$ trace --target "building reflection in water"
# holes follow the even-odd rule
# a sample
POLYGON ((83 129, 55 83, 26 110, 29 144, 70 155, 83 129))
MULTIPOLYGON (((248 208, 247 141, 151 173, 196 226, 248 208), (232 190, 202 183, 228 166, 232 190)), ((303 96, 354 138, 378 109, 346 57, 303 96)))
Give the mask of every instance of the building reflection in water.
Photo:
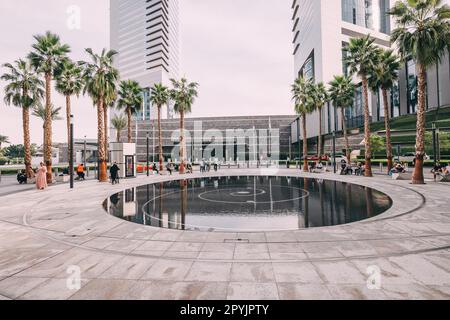
POLYGON ((391 200, 386 195, 366 187, 328 180, 288 177, 233 176, 229 177, 194 179, 185 179, 133 188, 114 195, 105 201, 105 208, 110 214, 128 221, 164 228, 182 230, 229 231, 291 230, 348 223, 376 216, 390 208, 391 200))

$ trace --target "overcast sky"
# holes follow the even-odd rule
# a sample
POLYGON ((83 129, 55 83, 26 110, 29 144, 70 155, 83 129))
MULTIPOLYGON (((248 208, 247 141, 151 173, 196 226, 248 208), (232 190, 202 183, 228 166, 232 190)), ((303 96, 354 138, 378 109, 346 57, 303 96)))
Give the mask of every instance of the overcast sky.
MULTIPOLYGON (((290 0, 275 1, 271 0, 180 0, 181 74, 192 80, 200 83, 200 96, 193 108, 192 116, 212 116, 294 114, 290 96, 290 84, 293 79, 293 67, 290 0)), ((72 59, 79 60, 87 59, 83 48, 90 47, 97 51, 109 46, 109 0, 42 0, 38 1, 22 0, 0 0, 0 64, 11 62, 18 58, 26 56, 33 41, 32 36, 50 30, 60 35, 63 42, 70 44, 72 51, 70 55, 72 59), (81 10, 81 29, 70 30, 67 25, 68 16, 67 9, 76 4, 81 10)), ((96 114, 89 99, 82 97, 73 101, 73 111, 75 118, 75 138, 96 138, 96 114)), ((8 136, 13 143, 22 143, 22 130, 21 113, 18 108, 4 106, 4 82, 0 86, 0 134, 8 136)), ((40 144, 42 140, 42 121, 33 117, 31 124, 32 142, 40 144)), ((63 142, 65 135, 65 121, 57 121, 54 125, 54 142, 63 142)), ((64 99, 54 92, 53 99, 55 105, 64 109, 64 99)), ((6 69, 1 68, 2 75, 6 69)))

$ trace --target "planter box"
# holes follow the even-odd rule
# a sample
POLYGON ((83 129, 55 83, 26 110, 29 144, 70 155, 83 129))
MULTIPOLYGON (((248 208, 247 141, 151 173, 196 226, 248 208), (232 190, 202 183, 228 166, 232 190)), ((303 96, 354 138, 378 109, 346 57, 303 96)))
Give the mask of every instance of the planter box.
POLYGON ((70 175, 64 175, 62 176, 57 176, 56 178, 56 182, 63 182, 61 183, 69 182, 70 178, 70 175))

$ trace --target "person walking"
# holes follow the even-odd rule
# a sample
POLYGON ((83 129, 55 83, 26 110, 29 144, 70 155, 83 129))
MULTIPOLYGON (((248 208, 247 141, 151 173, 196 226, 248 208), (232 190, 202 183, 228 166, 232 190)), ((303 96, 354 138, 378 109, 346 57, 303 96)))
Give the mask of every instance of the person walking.
POLYGON ((47 180, 47 176, 46 178, 47 172, 47 168, 43 162, 41 162, 37 173, 36 180, 36 185, 38 190, 43 190, 47 188, 48 187, 47 180))
POLYGON ((111 181, 113 185, 117 183, 119 183, 118 174, 118 173, 120 170, 120 168, 118 167, 116 162, 114 162, 110 169, 111 181))
POLYGON ((79 180, 85 180, 84 167, 84 165, 83 164, 79 164, 77 168, 78 181, 79 180))

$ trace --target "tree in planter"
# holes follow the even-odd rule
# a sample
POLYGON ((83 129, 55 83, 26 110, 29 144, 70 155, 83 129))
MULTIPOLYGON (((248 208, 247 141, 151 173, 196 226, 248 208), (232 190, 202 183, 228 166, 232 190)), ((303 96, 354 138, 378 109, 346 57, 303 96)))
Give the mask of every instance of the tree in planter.
POLYGON ((388 172, 390 172, 393 167, 393 155, 391 139, 390 120, 388 97, 388 90, 392 89, 398 77, 400 66, 400 59, 394 54, 392 50, 380 50, 378 60, 379 62, 371 71, 368 79, 369 85, 374 92, 377 92, 380 88, 382 91, 384 109, 384 115, 386 135, 386 153, 388 164, 388 172))
POLYGON ((107 150, 106 146, 107 142, 107 127, 104 110, 116 98, 117 84, 119 77, 119 72, 113 65, 114 56, 117 55, 117 51, 103 49, 100 55, 95 53, 89 48, 85 50, 91 58, 91 62, 86 65, 84 77, 86 82, 84 92, 88 93, 97 109, 98 150, 99 172, 99 182, 108 182, 107 167, 107 150))
POLYGON ((329 94, 330 98, 333 103, 334 107, 341 110, 341 118, 346 149, 346 156, 349 163, 350 161, 350 149, 348 135, 346 125, 345 108, 349 108, 353 105, 355 92, 355 86, 352 81, 351 77, 339 75, 334 77, 333 81, 330 82, 329 94))
POLYGON ((373 153, 374 154, 383 150, 386 146, 386 142, 384 138, 378 135, 374 134, 372 135, 371 136, 371 145, 373 153))
POLYGON ((186 147, 184 129, 184 124, 185 114, 191 112, 193 103, 195 102, 195 99, 198 95, 198 83, 194 82, 188 82, 188 79, 183 78, 178 81, 174 79, 171 79, 173 89, 170 90, 170 97, 175 103, 174 107, 174 111, 180 115, 180 169, 179 171, 181 175, 185 173, 185 153, 186 147))
POLYGON ((142 89, 139 85, 139 83, 133 80, 127 80, 120 83, 119 93, 118 108, 124 111, 127 116, 128 125, 127 123, 128 131, 127 137, 128 139, 128 143, 132 143, 132 135, 131 126, 132 116, 136 114, 140 111, 142 104, 143 98, 142 93, 142 89))
POLYGON ((34 175, 31 165, 31 158, 30 125, 30 109, 37 105, 43 97, 43 82, 41 81, 28 60, 18 59, 14 65, 8 64, 3 65, 8 69, 8 72, 2 75, 1 79, 7 81, 8 83, 5 88, 5 95, 4 100, 7 105, 13 105, 22 109, 22 125, 24 144, 24 160, 26 173, 28 178, 32 178, 34 175))
POLYGON ((368 36, 361 38, 351 38, 348 45, 345 49, 346 54, 344 60, 349 69, 350 74, 357 74, 360 78, 362 82, 363 95, 365 138, 365 177, 372 177, 371 162, 372 152, 370 142, 370 115, 368 93, 368 77, 371 73, 374 67, 378 62, 378 48, 373 44, 375 40, 368 36))
POLYGON ((319 113, 319 127, 318 150, 318 156, 319 162, 321 159, 323 146, 322 148, 323 141, 322 128, 323 127, 322 122, 322 114, 323 108, 325 104, 329 99, 327 90, 322 82, 318 83, 319 84, 312 85, 311 96, 315 111, 316 109, 319 113))
POLYGON ((120 143, 121 141, 121 137, 120 139, 121 134, 121 130, 122 132, 127 126, 127 118, 122 114, 114 116, 111 120, 111 123, 113 127, 116 131, 116 142, 120 143))
POLYGON ((2 148, 2 144, 10 143, 9 140, 10 139, 6 136, 0 135, 0 151, 2 148))
POLYGON ((441 0, 401 0, 396 3, 389 13, 394 17, 397 28, 393 30, 391 37, 391 41, 396 44, 399 52, 403 59, 411 59, 415 62, 418 73, 418 97, 417 120, 416 149, 416 156, 415 167, 412 180, 412 184, 424 184, 423 166, 425 153, 425 137, 426 123, 425 119, 426 99, 426 72, 427 68, 436 65, 450 48, 450 7, 441 0))
POLYGON ((70 48, 67 44, 62 44, 58 35, 52 33, 48 31, 43 35, 39 35, 33 36, 36 42, 32 45, 33 51, 28 56, 33 66, 38 73, 44 74, 45 80, 45 106, 46 114, 44 128, 44 161, 47 167, 47 182, 51 184, 53 179, 52 170, 52 130, 51 109, 52 105, 51 96, 51 84, 58 66, 61 62, 67 58, 67 54, 70 52, 70 48))
POLYGON ((291 87, 292 97, 295 103, 295 112, 300 116, 302 120, 303 150, 303 171, 306 172, 308 171, 308 162, 307 158, 308 154, 307 140, 307 136, 306 119, 307 115, 314 111, 314 102, 312 98, 312 89, 314 85, 311 80, 307 80, 302 76, 298 77, 294 83, 291 87))
POLYGON ((162 173, 163 169, 163 164, 164 160, 163 155, 162 134, 161 127, 161 110, 163 105, 168 105, 170 98, 170 94, 169 89, 161 84, 157 83, 151 90, 151 102, 157 107, 158 111, 158 136, 159 156, 159 160, 160 170, 162 173))
POLYGON ((68 154, 71 154, 71 147, 70 140, 71 142, 70 131, 70 117, 72 113, 71 108, 71 96, 79 96, 83 89, 84 85, 83 69, 80 64, 75 63, 68 59, 65 59, 61 64, 58 69, 59 69, 56 76, 56 90, 64 96, 66 101, 66 124, 68 148, 68 154))

